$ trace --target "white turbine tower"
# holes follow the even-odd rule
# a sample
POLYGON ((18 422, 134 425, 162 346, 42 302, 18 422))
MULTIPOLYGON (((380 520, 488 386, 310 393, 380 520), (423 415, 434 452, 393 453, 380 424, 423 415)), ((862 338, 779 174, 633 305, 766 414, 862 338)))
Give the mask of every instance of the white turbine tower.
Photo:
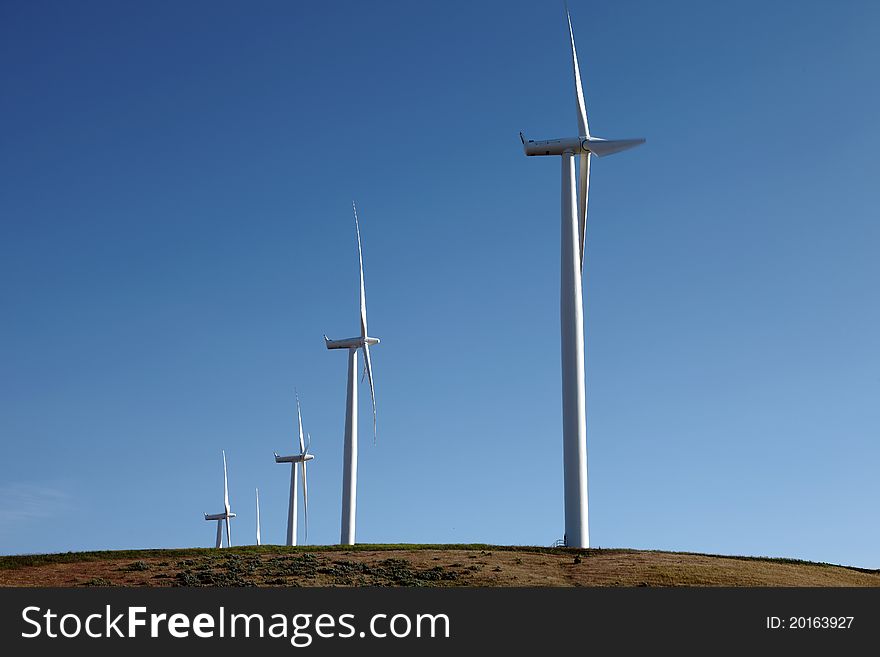
POLYGON ((558 155, 562 160, 562 220, 560 304, 563 418, 565 542, 570 547, 589 547, 587 479, 586 427, 586 409, 584 375, 584 345, 582 283, 590 161, 591 155, 602 157, 644 144, 645 139, 606 140, 592 137, 589 132, 582 86, 570 16, 567 11, 579 131, 578 136, 541 141, 526 140, 520 132, 526 156, 558 155), (579 158, 579 176, 575 176, 575 155, 579 158))
POLYGON ((258 488, 255 489, 256 495, 256 545, 259 546, 261 545, 260 518, 259 495, 258 488))
POLYGON ((361 336, 339 340, 331 340, 324 336, 327 349, 347 349, 349 358, 345 425, 341 533, 341 544, 352 546, 355 542, 357 469, 357 351, 363 348, 364 356, 364 373, 369 382, 373 413, 374 442, 376 437, 376 407, 369 346, 380 343, 378 338, 368 337, 362 251, 356 207, 353 203, 358 248, 360 281, 360 306, 361 336))
POLYGON ((228 488, 227 466, 225 454, 222 450, 223 460, 224 484, 224 512, 210 515, 206 513, 204 515, 206 521, 217 521, 216 548, 222 547, 222 527, 225 520, 227 547, 232 547, 231 540, 230 519, 236 517, 236 514, 231 512, 230 508, 228 488))
POLYGON ((309 433, 308 444, 304 444, 303 430, 300 405, 297 392, 296 396, 299 446, 300 454, 288 456, 280 456, 275 452, 275 463, 291 463, 291 472, 289 502, 286 545, 291 546, 297 545, 298 504, 297 497, 297 483, 298 477, 297 464, 301 464, 304 507, 305 529, 305 536, 307 541, 308 525, 308 496, 306 466, 307 461, 312 460, 314 456, 308 453, 311 441, 309 433))

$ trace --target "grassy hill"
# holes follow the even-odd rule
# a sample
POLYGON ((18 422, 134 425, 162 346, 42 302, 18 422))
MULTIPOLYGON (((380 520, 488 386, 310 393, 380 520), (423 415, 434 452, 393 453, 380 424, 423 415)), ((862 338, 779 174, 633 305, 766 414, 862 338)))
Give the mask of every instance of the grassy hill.
POLYGON ((880 571, 795 560, 617 549, 581 549, 472 545, 359 545, 287 547, 281 546, 245 546, 228 549, 189 549, 110 551, 0 557, 0 586, 366 586, 815 586, 880 586, 880 571))

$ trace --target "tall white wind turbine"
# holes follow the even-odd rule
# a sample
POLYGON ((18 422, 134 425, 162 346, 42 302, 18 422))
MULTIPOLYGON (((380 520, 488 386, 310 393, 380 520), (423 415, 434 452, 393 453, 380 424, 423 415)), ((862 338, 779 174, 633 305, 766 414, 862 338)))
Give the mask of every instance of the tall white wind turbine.
POLYGON ((236 517, 236 514, 231 512, 230 508, 228 488, 227 465, 225 451, 222 451, 223 458, 224 486, 224 512, 210 515, 206 513, 204 515, 206 521, 217 521, 216 548, 222 547, 222 528, 225 521, 227 547, 232 547, 231 538, 230 519, 236 517))
POLYGON ((291 473, 287 531, 286 545, 291 546, 297 545, 298 506, 297 494, 298 488, 298 481, 297 465, 299 464, 302 470, 302 480, 304 505, 305 535, 306 541, 308 534, 308 496, 306 466, 307 462, 315 457, 309 453, 311 439, 308 435, 308 445, 304 441, 303 429, 300 404, 297 392, 296 394, 299 448, 299 454, 288 456, 280 456, 275 452, 275 463, 291 463, 291 473))
POLYGON ((364 373, 369 382, 373 414, 374 442, 376 437, 376 407, 370 355, 370 346, 381 342, 378 338, 368 337, 362 251, 357 212, 353 203, 358 248, 360 281, 360 312, 361 334, 357 337, 339 340, 331 340, 324 335, 325 344, 328 349, 347 349, 349 358, 345 425, 341 533, 340 544, 353 545, 355 541, 357 470, 357 356, 358 350, 363 349, 364 355, 364 373))
POLYGON ((589 547, 586 433, 586 410, 584 372, 584 342, 582 284, 590 162, 592 155, 603 157, 644 144, 644 139, 606 140, 590 136, 585 104, 570 15, 566 9, 570 40, 579 132, 578 136, 540 141, 528 140, 520 133, 526 156, 562 156, 562 220, 560 304, 562 379, 565 533, 565 545, 573 547, 589 547), (576 178, 575 156, 579 161, 579 172, 576 178))
POLYGON ((256 495, 256 544, 257 546, 261 545, 260 517, 259 494, 258 488, 255 489, 256 495))

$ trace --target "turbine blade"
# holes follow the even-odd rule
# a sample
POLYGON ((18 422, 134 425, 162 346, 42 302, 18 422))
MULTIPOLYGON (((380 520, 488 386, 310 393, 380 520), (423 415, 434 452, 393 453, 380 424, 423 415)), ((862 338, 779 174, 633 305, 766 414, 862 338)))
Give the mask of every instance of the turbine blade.
POLYGON ((228 548, 232 547, 231 540, 231 538, 230 519, 228 515, 226 517, 226 528, 227 542, 227 546, 228 548))
POLYGON ((308 441, 306 445, 305 453, 307 454, 309 452, 311 444, 311 440, 310 433, 307 434, 308 440, 308 441))
POLYGON ((589 139, 586 145, 590 152, 600 157, 602 157, 633 148, 645 143, 645 138, 637 138, 635 139, 607 140, 599 139, 589 139))
POLYGON ((377 439, 376 401, 375 403, 374 385, 371 368, 371 362, 369 344, 365 343, 363 346, 365 367, 369 383, 371 396, 373 414, 374 436, 374 445, 377 439))
POLYGON ((303 428, 302 423, 300 403, 298 397, 298 393, 296 393, 297 412, 298 418, 298 436, 299 440, 300 454, 302 454, 304 450, 303 428))
POLYGON ((361 240, 360 236, 358 218, 355 204, 353 200, 353 208, 356 225, 356 229, 358 248, 359 263, 360 283, 360 304, 361 326, 361 337, 367 337, 367 322, 364 278, 361 240))
POLYGON ((570 14, 566 6, 566 13, 568 22, 572 55, 572 62, 574 75, 579 131, 579 135, 590 136, 588 125, 586 108, 584 99, 583 90, 572 27, 570 14))
POLYGON ((230 507, 229 500, 228 487, 227 464, 224 450, 222 452, 223 456, 224 472, 224 507, 227 514, 230 512, 230 507))
POLYGON ((580 158, 578 189, 578 209, 580 252, 580 263, 581 271, 583 271, 585 242, 587 222, 587 211, 589 180, 590 158, 590 153, 581 153, 580 158))
POLYGON ((308 503, 307 470, 307 462, 302 460, 303 489, 304 511, 305 539, 306 543, 308 540, 308 503))

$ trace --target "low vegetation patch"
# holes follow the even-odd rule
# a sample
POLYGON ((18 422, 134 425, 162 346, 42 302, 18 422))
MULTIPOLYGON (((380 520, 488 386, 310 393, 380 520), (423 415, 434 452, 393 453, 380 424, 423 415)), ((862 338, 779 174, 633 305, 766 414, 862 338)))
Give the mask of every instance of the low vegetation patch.
POLYGON ((145 561, 139 560, 121 568, 122 571, 132 572, 145 571, 150 569, 150 567, 145 561))

